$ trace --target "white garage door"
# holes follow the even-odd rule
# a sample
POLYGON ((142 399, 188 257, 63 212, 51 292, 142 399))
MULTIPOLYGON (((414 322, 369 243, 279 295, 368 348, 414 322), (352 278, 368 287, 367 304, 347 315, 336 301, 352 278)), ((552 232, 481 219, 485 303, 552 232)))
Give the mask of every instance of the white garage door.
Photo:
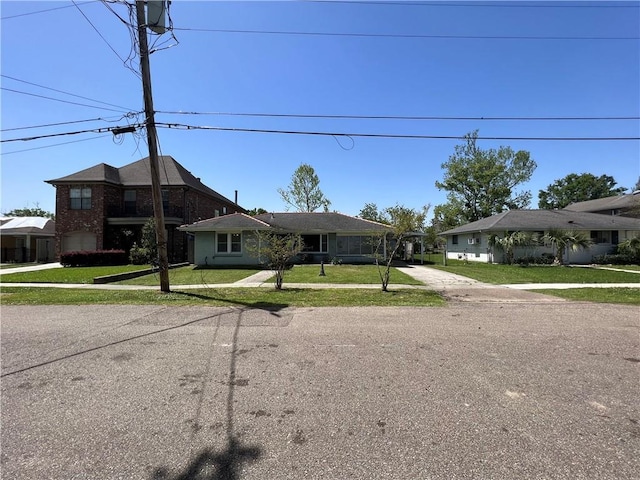
POLYGON ((90 250, 96 250, 96 234, 91 232, 75 232, 64 236, 63 241, 63 252, 90 250))

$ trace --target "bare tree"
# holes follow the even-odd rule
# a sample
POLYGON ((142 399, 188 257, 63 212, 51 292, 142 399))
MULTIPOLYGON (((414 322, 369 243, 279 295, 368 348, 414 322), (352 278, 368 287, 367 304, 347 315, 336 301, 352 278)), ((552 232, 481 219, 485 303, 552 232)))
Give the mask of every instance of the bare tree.
POLYGON ((276 232, 264 231, 259 231, 252 238, 248 239, 246 248, 249 254, 265 262, 269 269, 273 270, 275 275, 275 290, 282 290, 285 271, 291 266, 294 257, 303 251, 304 245, 301 235, 297 234, 281 234, 276 232))

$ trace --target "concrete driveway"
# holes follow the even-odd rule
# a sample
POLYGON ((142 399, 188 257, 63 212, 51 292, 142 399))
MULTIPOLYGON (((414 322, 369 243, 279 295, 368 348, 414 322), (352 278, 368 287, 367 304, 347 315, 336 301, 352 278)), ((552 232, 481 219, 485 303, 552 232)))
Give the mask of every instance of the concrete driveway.
POLYGON ((270 309, 138 306, 2 307, 1 367, 2 475, 12 479, 378 479, 637 479, 640 468, 639 344, 640 320, 637 307, 564 302, 560 304, 466 303, 439 308, 292 308, 276 304, 270 309))

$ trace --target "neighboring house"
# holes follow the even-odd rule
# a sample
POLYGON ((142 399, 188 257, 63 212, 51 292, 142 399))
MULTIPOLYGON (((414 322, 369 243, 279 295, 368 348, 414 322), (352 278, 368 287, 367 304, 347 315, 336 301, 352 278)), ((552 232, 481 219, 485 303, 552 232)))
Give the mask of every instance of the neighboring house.
MULTIPOLYGON (((505 212, 440 233, 446 238, 446 256, 450 259, 464 258, 470 261, 491 262, 500 263, 504 261, 503 252, 489 245, 489 237, 495 234, 501 237, 507 232, 530 232, 542 235, 552 229, 572 230, 586 232, 595 244, 588 249, 570 253, 564 257, 568 263, 589 264, 594 256, 612 253, 618 243, 640 234, 640 219, 583 212, 574 212, 566 210, 510 210, 505 212)), ((553 253, 552 247, 541 245, 533 247, 521 247, 515 249, 515 257, 524 255, 539 256, 544 253, 553 253)))
POLYGON ((247 248, 247 242, 255 239, 257 232, 265 231, 300 234, 304 243, 303 260, 310 262, 340 260, 346 263, 372 263, 381 237, 391 232, 391 228, 387 225, 342 214, 330 212, 318 213, 271 213, 258 215, 254 217, 243 214, 237 214, 208 219, 179 227, 179 230, 193 234, 195 238, 195 248, 194 263, 201 265, 260 265, 264 260, 247 248))
MULTIPOLYGON (((102 163, 76 173, 46 182, 56 186, 56 256, 63 252, 80 250, 119 249, 129 250, 134 242, 139 242, 143 225, 154 215, 151 188, 150 162, 148 157, 119 168, 102 163)), ((208 187, 170 156, 160 156, 159 167, 169 260, 173 262, 187 260, 190 248, 186 233, 175 230, 177 226, 201 219, 245 211, 242 207, 208 187)))
POLYGON ((2 263, 13 262, 19 263, 34 262, 52 262, 55 258, 54 242, 55 238, 55 222, 49 218, 41 217, 1 217, 0 222, 0 247, 2 263))
POLYGON ((636 218, 640 218, 640 189, 630 194, 621 195, 574 203, 567 206, 564 210, 579 212, 586 212, 610 215, 618 215, 636 218))

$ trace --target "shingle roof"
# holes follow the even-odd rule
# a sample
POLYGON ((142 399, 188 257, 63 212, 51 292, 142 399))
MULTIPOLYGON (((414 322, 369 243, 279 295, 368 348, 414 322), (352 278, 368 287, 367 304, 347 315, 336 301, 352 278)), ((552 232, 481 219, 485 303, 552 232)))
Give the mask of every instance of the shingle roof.
POLYGON ((244 214, 237 214, 227 215, 205 220, 188 225, 181 226, 180 230, 189 231, 240 230, 264 230, 272 228, 276 230, 295 233, 325 233, 330 232, 353 233, 369 233, 390 231, 390 226, 371 221, 334 212, 321 212, 305 213, 299 212, 287 213, 270 213, 258 215, 254 217, 244 214))
POLYGON ((581 202, 574 203, 567 206, 565 210, 584 212, 594 212, 606 210, 614 210, 633 207, 634 206, 640 205, 640 192, 634 192, 633 194, 619 195, 581 202))
MULTIPOLYGON (((100 183, 104 182, 129 187, 151 185, 151 173, 149 156, 119 168, 113 167, 103 163, 64 177, 46 181, 51 184, 74 183, 100 183)), ((161 186, 186 186, 223 201, 235 203, 205 185, 172 157, 165 154, 165 156, 159 156, 159 169, 161 186)), ((240 210, 244 209, 238 206, 240 210)))
POLYGON ((179 230, 192 232, 199 231, 230 230, 266 230, 271 228, 268 224, 248 215, 241 213, 234 213, 200 221, 187 225, 180 226, 179 230))
POLYGON ((511 210, 440 233, 443 235, 447 235, 487 231, 501 232, 508 231, 531 231, 555 229, 586 230, 640 230, 640 219, 625 217, 584 212, 576 212, 565 210, 511 210))
POLYGON ((316 232, 348 232, 352 233, 367 232, 382 232, 390 230, 390 226, 375 222, 334 212, 314 212, 310 213, 300 212, 286 212, 284 213, 270 213, 257 215, 256 218, 263 221, 276 228, 291 232, 309 233, 316 232))

